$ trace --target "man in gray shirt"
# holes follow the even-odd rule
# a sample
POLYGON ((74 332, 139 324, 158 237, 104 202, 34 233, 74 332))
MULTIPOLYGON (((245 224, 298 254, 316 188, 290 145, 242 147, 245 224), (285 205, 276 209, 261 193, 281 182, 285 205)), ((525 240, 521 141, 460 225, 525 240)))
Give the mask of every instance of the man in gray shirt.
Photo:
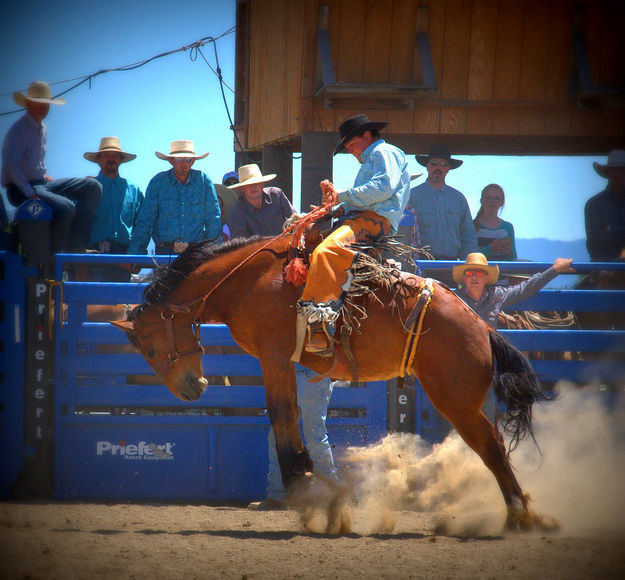
POLYGON ((295 213, 295 209, 286 197, 282 190, 276 187, 263 187, 263 184, 276 178, 276 174, 262 175, 257 164, 243 165, 238 170, 239 182, 228 186, 241 196, 229 216, 227 221, 231 237, 249 237, 253 235, 275 236, 282 232, 282 228, 285 220, 295 213))

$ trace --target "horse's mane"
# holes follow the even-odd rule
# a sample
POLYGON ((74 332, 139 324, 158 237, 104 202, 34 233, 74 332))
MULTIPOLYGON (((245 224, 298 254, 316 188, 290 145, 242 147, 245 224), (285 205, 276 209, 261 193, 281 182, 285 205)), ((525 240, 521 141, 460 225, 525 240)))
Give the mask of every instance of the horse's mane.
POLYGON ((164 266, 160 266, 155 269, 154 279, 146 288, 143 294, 144 306, 157 306, 163 303, 175 288, 201 265, 210 260, 260 240, 262 236, 253 236, 246 238, 237 238, 218 244, 207 242, 201 242, 191 245, 172 262, 164 266))

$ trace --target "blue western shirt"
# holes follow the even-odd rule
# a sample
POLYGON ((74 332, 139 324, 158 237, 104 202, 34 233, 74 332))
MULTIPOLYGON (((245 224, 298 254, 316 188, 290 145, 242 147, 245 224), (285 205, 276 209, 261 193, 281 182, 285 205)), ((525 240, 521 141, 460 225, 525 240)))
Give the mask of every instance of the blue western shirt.
POLYGON ((22 193, 28 197, 32 197, 36 195, 35 191, 29 182, 34 181, 44 181, 46 172, 45 161, 47 132, 44 123, 38 124, 27 112, 11 126, 3 142, 2 153, 3 162, 1 180, 3 186, 13 184, 19 188, 22 193))
POLYGON ((220 209, 214 185, 210 178, 201 171, 191 169, 186 183, 182 184, 175 178, 173 168, 155 175, 148 185, 144 201, 140 210, 136 224, 132 232, 129 254, 142 254, 146 252, 151 237, 157 245, 179 241, 190 243, 221 238, 222 229, 220 209))
POLYGON ((465 259, 469 253, 477 251, 477 235, 466 198, 461 192, 445 184, 439 190, 426 182, 412 189, 410 193, 410 205, 415 211, 419 237, 418 244, 422 247, 428 249, 435 259, 465 259))
POLYGON ((352 188, 338 192, 338 200, 346 212, 370 210, 387 219, 392 227, 396 231, 408 201, 410 192, 410 174, 404 152, 392 145, 386 143, 383 139, 379 139, 364 150, 361 156, 362 164, 352 188))
POLYGON ((113 179, 100 172, 96 178, 102 185, 102 196, 90 234, 90 244, 95 245, 102 241, 107 241, 126 246, 130 243, 132 229, 137 219, 144 197, 140 189, 134 184, 119 176, 113 179))

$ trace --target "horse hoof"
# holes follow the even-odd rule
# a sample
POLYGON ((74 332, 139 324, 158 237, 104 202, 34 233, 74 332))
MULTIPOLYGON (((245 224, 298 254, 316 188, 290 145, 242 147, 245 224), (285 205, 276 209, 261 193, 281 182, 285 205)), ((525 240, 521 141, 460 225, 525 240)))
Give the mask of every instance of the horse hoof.
POLYGON ((328 515, 328 522, 325 533, 335 535, 352 533, 353 530, 350 509, 346 506, 342 506, 338 509, 334 510, 330 509, 328 515))
POLYGON ((555 532, 560 530, 560 525, 555 518, 536 513, 530 510, 520 512, 509 512, 505 524, 505 529, 511 531, 521 531, 523 532, 535 530, 539 530, 545 532, 555 532))
POLYGON ((540 530, 544 532, 556 532, 560 531, 561 527, 558 521, 554 518, 550 516, 546 516, 539 514, 534 514, 535 518, 535 527, 540 530))

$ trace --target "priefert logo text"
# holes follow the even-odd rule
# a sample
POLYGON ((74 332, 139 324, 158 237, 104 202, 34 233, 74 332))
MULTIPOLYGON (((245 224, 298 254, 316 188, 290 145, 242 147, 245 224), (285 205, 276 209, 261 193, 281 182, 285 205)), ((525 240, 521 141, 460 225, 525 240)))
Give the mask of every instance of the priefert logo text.
POLYGON ((96 449, 97 456, 101 456, 106 455, 123 457, 125 459, 173 459, 173 448, 175 444, 171 442, 166 442, 162 444, 148 443, 142 440, 136 444, 128 444, 122 440, 117 444, 107 441, 98 441, 96 449))

